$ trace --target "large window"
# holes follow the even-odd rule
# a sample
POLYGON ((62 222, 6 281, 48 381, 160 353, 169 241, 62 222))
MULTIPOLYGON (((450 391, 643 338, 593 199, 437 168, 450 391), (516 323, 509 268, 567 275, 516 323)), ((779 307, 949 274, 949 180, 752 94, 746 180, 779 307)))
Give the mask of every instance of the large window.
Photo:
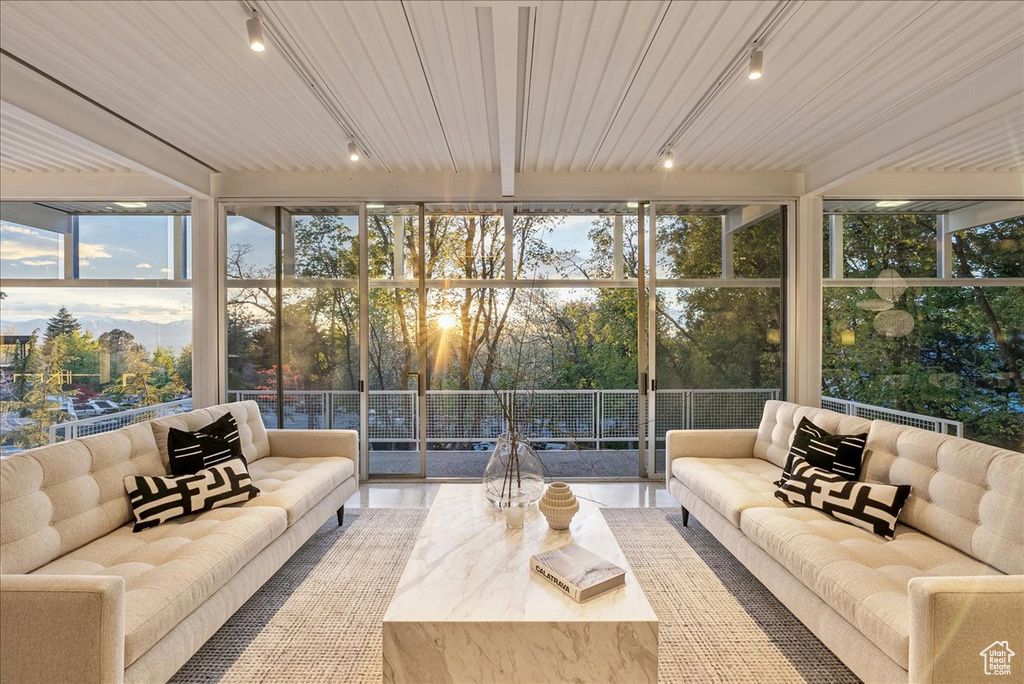
POLYGON ((824 301, 823 386, 825 406, 943 431, 1011 449, 1024 450, 1024 405, 1022 401, 1024 356, 1024 218, 1010 216, 997 221, 974 219, 993 214, 987 202, 833 202, 825 203, 826 288, 824 301))
POLYGON ((0 225, 0 435, 0 445, 6 453, 121 426, 144 418, 189 407, 192 386, 191 287, 188 259, 190 229, 188 203, 3 203, 0 225))

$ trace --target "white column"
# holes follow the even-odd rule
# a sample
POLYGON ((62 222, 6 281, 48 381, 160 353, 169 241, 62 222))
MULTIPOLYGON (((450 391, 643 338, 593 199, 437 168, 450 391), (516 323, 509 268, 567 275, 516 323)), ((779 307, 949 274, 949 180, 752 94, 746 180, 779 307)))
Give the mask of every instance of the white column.
POLYGON ((369 467, 368 461, 369 441, 369 279, 368 256, 368 224, 366 202, 361 202, 358 209, 359 213, 359 332, 360 393, 359 395, 360 417, 359 464, 357 475, 361 481, 368 479, 369 467))
POLYGON ((623 217, 615 214, 613 222, 613 279, 618 281, 623 279, 623 217))
POLYGON ((822 276, 823 207, 821 195, 804 195, 796 202, 796 224, 795 257, 789 265, 790 278, 794 279, 792 316, 788 323, 788 335, 791 351, 790 377, 792 382, 789 388, 790 399, 798 403, 815 407, 820 406, 822 375, 822 309, 823 305, 822 276))
POLYGON ((505 266, 505 280, 512 281, 515 276, 514 270, 515 266, 514 261, 514 205, 510 203, 503 205, 503 221, 505 240, 504 248, 505 266))
POLYGON ((733 235, 729 228, 727 215, 721 215, 721 277, 724 279, 730 279, 734 277, 733 240, 733 235))
POLYGON ((937 278, 953 278, 952 257, 952 233, 948 230, 949 226, 949 222, 947 214, 938 214, 936 222, 936 236, 937 278))
POLYGON ((844 277, 844 220, 842 214, 831 214, 829 217, 829 277, 833 279, 839 279, 844 277))
POLYGON ((226 399, 225 388, 226 370, 224 341, 226 337, 225 287, 224 278, 225 233, 220 209, 214 200, 192 198, 192 255, 193 263, 192 294, 193 312, 192 316, 193 362, 193 404, 197 408, 218 404, 226 399))

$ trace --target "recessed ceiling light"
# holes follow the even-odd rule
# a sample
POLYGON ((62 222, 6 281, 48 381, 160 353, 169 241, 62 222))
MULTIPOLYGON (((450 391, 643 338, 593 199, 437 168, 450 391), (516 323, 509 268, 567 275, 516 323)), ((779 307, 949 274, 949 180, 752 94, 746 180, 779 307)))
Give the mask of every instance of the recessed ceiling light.
POLYGON ((662 154, 662 164, 665 169, 670 169, 674 167, 674 154, 670 151, 662 154))
POLYGON ((909 200, 892 200, 890 201, 882 201, 876 202, 876 207, 881 208, 893 208, 903 206, 912 202, 909 200))
POLYGON ((135 201, 125 202, 119 202, 121 201, 113 203, 121 207, 134 209, 141 208, 146 208, 148 203, 144 202, 135 201))
POLYGON ((750 60, 748 78, 751 80, 758 80, 762 78, 763 74, 763 52, 755 46, 750 53, 750 60))
POLYGON ((261 53, 265 51, 265 46, 261 20, 257 14, 253 11, 253 17, 246 21, 246 26, 251 50, 255 52, 261 53))
POLYGON ((367 204, 367 209, 383 209, 385 205, 381 204, 367 204))
POLYGON ((360 158, 359 150, 355 142, 350 141, 348 144, 348 149, 349 157, 350 161, 354 162, 358 162, 360 158))

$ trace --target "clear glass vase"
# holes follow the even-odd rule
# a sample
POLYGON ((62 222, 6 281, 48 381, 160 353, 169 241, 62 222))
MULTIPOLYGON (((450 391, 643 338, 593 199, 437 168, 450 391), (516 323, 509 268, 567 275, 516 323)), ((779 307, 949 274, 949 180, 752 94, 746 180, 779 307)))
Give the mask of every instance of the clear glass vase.
POLYGON ((483 479, 486 497, 495 505, 501 507, 528 505, 540 499, 544 488, 543 466, 534 449, 522 438, 513 439, 507 432, 499 436, 486 467, 483 479))

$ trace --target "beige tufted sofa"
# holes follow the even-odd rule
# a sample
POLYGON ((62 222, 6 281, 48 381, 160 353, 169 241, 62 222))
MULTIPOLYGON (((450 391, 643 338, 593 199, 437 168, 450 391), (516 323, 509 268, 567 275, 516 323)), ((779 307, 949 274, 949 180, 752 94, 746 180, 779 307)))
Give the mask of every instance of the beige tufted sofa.
POLYGON ((141 423, 114 431, 30 450, 0 462, 0 679, 4 684, 82 682, 165 682, 337 510, 340 525, 345 501, 356 489, 357 434, 352 431, 266 430, 255 401, 223 405, 141 423), (168 475, 167 428, 197 429, 228 412, 235 416, 253 480, 263 493, 240 507, 225 507, 182 518, 134 534, 131 530, 132 515, 122 479, 129 474, 168 475))
POLYGON ((696 430, 667 432, 666 472, 669 490, 682 503, 685 521, 690 512, 856 674, 867 682, 961 683, 996 679, 984 674, 981 652, 995 641, 1006 641, 1018 654, 1024 649, 1024 455, 934 432, 776 401, 769 401, 758 430, 696 430), (869 433, 862 480, 913 486, 912 494, 901 515, 894 540, 888 541, 810 508, 788 506, 773 496, 796 426, 804 416, 833 433, 869 433))

